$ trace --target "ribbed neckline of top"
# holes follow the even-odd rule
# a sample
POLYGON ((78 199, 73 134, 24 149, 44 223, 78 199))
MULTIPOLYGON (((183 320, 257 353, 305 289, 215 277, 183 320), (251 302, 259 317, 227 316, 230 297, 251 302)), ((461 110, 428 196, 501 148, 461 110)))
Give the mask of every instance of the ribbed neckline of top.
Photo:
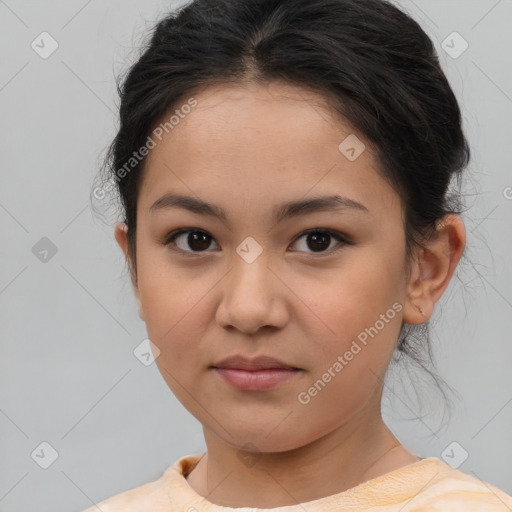
POLYGON ((178 495, 183 505, 196 507, 197 511, 206 510, 210 512, 291 512, 297 510, 297 507, 312 511, 317 510, 326 502, 335 502, 340 505, 361 505, 366 504, 370 506, 390 505, 390 500, 396 492, 387 492, 391 489, 397 491, 396 496, 398 504, 408 496, 413 497, 442 469, 453 469, 436 457, 428 457, 396 469, 361 483, 351 488, 336 494, 297 504, 271 508, 239 507, 229 507, 216 504, 209 501, 198 493, 191 487, 186 478, 206 452, 202 453, 183 456, 165 471, 164 477, 172 488, 173 502, 178 495), (405 485, 396 486, 404 481, 405 485))

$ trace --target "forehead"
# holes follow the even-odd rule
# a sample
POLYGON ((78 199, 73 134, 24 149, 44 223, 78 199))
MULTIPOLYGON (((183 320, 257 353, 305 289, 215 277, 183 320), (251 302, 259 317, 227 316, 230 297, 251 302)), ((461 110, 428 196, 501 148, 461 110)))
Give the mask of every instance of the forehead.
POLYGON ((334 113, 324 97, 306 89, 278 82, 264 85, 250 84, 242 86, 222 85, 210 86, 185 98, 173 108, 178 110, 193 98, 195 107, 183 110, 176 122, 148 154, 139 203, 146 210, 166 191, 199 196, 207 200, 212 197, 222 199, 228 210, 230 199, 237 197, 250 201, 257 197, 259 203, 279 202, 312 194, 336 191, 363 203, 364 197, 380 191, 385 195, 391 193, 377 171, 377 166, 367 141, 365 151, 355 160, 350 162, 338 147, 348 137, 356 137, 362 142, 365 138, 334 113))
POLYGON ((333 113, 325 98, 318 94, 299 87, 280 82, 272 82, 268 84, 220 85, 210 86, 178 102, 174 108, 179 111, 192 96, 196 103, 189 113, 179 119, 175 118, 176 125, 164 136, 165 140, 153 154, 160 152, 167 143, 184 151, 198 152, 201 148, 213 150, 213 157, 235 152, 244 153, 249 157, 263 147, 269 156, 276 160, 279 154, 281 158, 289 157, 289 152, 310 154, 311 145, 335 143, 343 133, 350 133, 354 131, 339 119, 335 122, 333 113))

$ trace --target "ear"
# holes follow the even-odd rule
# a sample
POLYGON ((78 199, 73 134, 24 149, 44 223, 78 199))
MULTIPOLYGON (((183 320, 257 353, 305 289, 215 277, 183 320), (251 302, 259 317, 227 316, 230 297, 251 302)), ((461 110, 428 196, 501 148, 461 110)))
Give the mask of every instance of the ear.
POLYGON ((420 324, 426 322, 432 315, 435 304, 447 288, 465 247, 466 241, 464 223, 458 214, 447 214, 436 223, 436 232, 425 243, 425 249, 419 249, 412 265, 411 275, 407 287, 407 296, 404 309, 403 320, 410 324, 420 324))
POLYGON ((145 321, 142 305, 139 297, 139 293, 136 274, 136 271, 130 257, 128 250, 128 226, 124 223, 118 223, 115 228, 115 237, 117 242, 124 254, 130 270, 130 274, 132 283, 138 304, 139 317, 144 321, 145 321))

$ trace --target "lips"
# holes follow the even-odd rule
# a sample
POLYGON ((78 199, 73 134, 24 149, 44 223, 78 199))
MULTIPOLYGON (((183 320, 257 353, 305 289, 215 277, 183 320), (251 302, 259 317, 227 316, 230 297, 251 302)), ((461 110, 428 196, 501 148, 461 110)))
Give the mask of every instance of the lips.
POLYGON ((276 359, 268 356, 261 356, 254 358, 248 358, 240 355, 236 355, 224 359, 211 366, 214 368, 234 369, 250 371, 257 371, 269 369, 276 369, 297 370, 301 369, 276 359))

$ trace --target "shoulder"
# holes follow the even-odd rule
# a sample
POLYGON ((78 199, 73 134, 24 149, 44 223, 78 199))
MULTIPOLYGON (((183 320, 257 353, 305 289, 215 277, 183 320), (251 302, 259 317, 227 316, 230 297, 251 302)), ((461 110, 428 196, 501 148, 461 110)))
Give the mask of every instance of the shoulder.
POLYGON ((192 464, 197 460, 198 456, 186 456, 176 461, 164 471, 158 479, 114 495, 82 511, 83 512, 114 512, 154 512, 168 512, 171 501, 171 495, 175 492, 179 492, 180 486, 176 484, 178 480, 183 480, 183 475, 182 471, 185 464, 192 464))
POLYGON ((147 511, 148 507, 152 510, 165 510, 166 505, 168 505, 168 494, 165 489, 163 483, 163 476, 158 479, 112 496, 83 511, 84 512, 97 512, 99 508, 103 512, 119 512, 129 510, 132 512, 139 512, 147 511))
POLYGON ((476 477, 453 468, 437 458, 436 463, 436 471, 429 481, 425 483, 416 496, 411 497, 409 510, 416 512, 448 511, 453 512, 510 512, 512 508, 512 497, 496 487, 476 477))

